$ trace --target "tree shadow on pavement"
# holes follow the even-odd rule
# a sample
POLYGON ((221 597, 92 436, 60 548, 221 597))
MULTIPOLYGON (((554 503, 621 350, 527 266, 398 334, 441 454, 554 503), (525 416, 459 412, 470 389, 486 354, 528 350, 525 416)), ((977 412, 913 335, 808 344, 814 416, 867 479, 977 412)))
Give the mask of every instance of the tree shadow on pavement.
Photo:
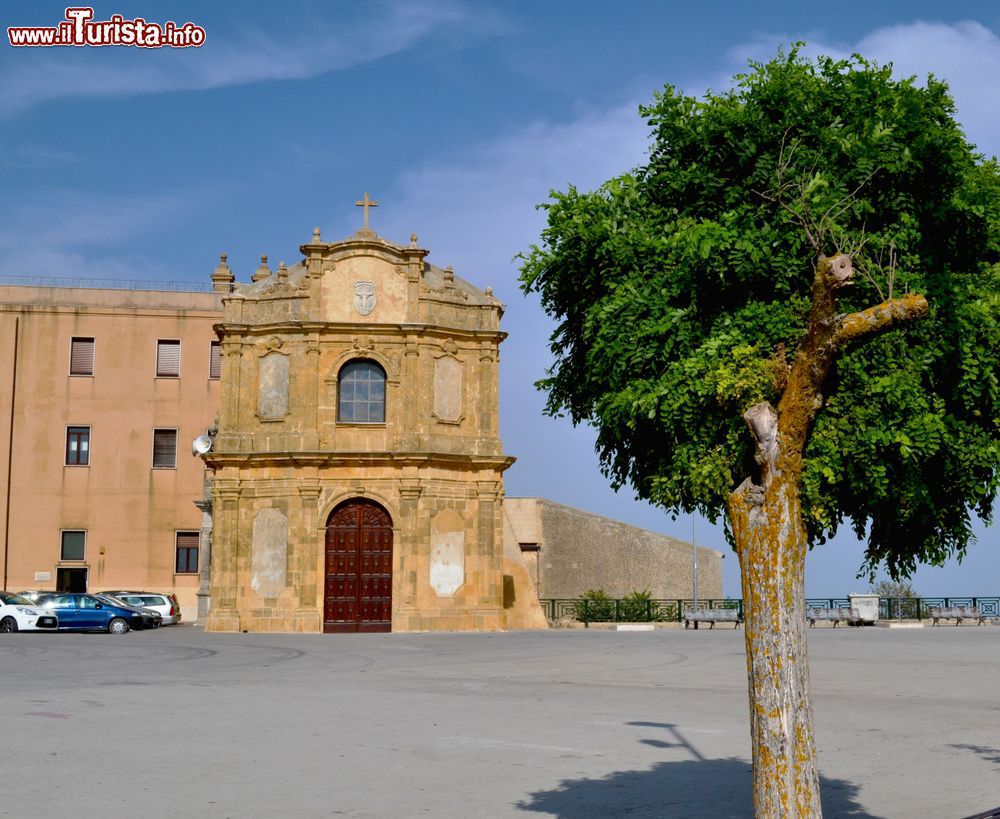
POLYGON ((962 750, 968 750, 974 752, 983 759, 988 762, 1000 765, 1000 748, 967 744, 952 744, 951 747, 962 750))
MULTIPOLYGON (((591 819, 595 817, 659 817, 673 819, 753 819, 753 799, 750 763, 739 758, 706 759, 682 737, 675 725, 650 723, 630 724, 669 729, 673 741, 641 740, 644 744, 667 748, 683 748, 693 755, 694 759, 657 763, 650 770, 616 772, 599 779, 564 780, 556 789, 532 793, 530 799, 519 802, 517 806, 522 811, 545 813, 563 819, 591 819)), ((821 776, 821 797, 824 817, 854 817, 858 819, 879 819, 862 808, 857 799, 860 787, 846 781, 821 776)))

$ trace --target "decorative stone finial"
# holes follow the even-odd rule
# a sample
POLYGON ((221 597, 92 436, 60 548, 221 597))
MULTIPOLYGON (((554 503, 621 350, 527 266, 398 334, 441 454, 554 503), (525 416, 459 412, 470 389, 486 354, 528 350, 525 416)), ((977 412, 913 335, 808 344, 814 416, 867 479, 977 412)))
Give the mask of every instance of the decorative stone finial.
POLYGON ((219 293, 227 293, 232 292, 235 278, 227 263, 228 253, 220 253, 220 260, 218 265, 211 275, 211 279, 213 283, 213 291, 219 293))
POLYGON ((485 295, 488 297, 493 297, 493 288, 489 286, 485 288, 485 295))
POLYGON ((313 244, 318 244, 321 240, 321 229, 317 226, 313 228, 312 234, 312 238, 313 244))
POLYGON ((454 271, 452 266, 448 265, 444 272, 444 278, 446 282, 453 282, 455 277, 454 271))
POLYGON ((410 247, 418 247, 418 236, 416 232, 410 234, 410 247))
POLYGON ((277 278, 279 282, 283 282, 287 281, 288 276, 288 272, 284 261, 280 261, 277 273, 277 278))
POLYGON ((251 282, 256 282, 268 278, 272 272, 268 266, 267 262, 268 258, 267 255, 261 255, 261 264, 251 277, 251 282))

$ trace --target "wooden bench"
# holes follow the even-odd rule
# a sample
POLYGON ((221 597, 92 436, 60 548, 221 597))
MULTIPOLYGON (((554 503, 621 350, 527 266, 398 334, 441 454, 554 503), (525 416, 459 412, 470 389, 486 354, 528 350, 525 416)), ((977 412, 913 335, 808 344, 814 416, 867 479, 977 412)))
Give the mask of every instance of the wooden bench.
POLYGON ((684 620, 685 628, 688 628, 693 622, 697 628, 697 622, 706 623, 710 624, 710 628, 714 628, 714 624, 722 622, 725 623, 732 622, 737 629, 742 622, 742 617, 740 617, 738 610, 734 609, 708 609, 696 611, 690 611, 684 614, 684 620))
POLYGON ((957 627, 964 619, 977 621, 977 625, 985 625, 986 618, 977 607, 967 606, 958 606, 946 607, 941 606, 928 608, 932 619, 932 625, 937 626, 941 620, 949 620, 954 619, 957 627))
POLYGON ((842 622, 850 624, 861 624, 861 619, 856 608, 807 608, 806 617, 812 629, 817 621, 824 621, 833 622, 834 629, 842 622))

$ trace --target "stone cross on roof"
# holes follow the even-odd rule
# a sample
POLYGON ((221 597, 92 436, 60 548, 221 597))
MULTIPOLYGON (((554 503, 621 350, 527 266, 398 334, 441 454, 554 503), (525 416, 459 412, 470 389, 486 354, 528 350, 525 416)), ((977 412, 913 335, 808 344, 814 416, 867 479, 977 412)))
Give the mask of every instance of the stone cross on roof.
POLYGON ((368 192, 365 192, 364 199, 355 202, 355 206, 364 207, 364 218, 363 231, 369 231, 369 207, 378 207, 378 201, 370 200, 368 192))

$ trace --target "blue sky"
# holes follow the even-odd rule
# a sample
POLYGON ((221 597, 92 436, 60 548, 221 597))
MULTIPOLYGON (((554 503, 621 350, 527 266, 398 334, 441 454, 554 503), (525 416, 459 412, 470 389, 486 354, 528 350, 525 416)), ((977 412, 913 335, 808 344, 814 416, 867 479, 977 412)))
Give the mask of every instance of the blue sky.
MULTIPOLYGON (((532 388, 549 361, 547 338, 552 326, 535 301, 519 294, 515 256, 537 239, 545 221, 535 208, 552 188, 591 188, 644 160, 648 142, 637 108, 667 82, 692 93, 721 88, 752 59, 766 59, 793 40, 806 40, 810 51, 844 56, 855 51, 895 66, 901 75, 932 73, 950 82, 966 133, 988 156, 1000 153, 1000 5, 993 3, 730 3, 384 2, 182 3, 122 2, 95 5, 95 20, 142 17, 152 22, 192 22, 206 29, 206 44, 194 49, 85 48, 14 49, 4 40, 0 54, 0 274, 205 282, 223 251, 240 280, 248 280, 262 253, 292 265, 315 225, 332 241, 358 228, 362 213, 352 205, 366 190, 380 203, 371 226, 388 239, 403 243, 415 231, 435 262, 496 293, 507 305, 501 379, 501 432, 506 450, 519 459, 507 474, 508 495, 539 495, 690 540, 693 522, 635 501, 629 491, 612 492, 598 470, 591 430, 542 416, 543 397, 532 388)), ((961 565, 920 569, 914 585, 923 595, 1000 595, 1000 533, 979 527, 979 540, 961 565)), ((868 587, 855 577, 864 551, 852 536, 843 536, 811 553, 807 566, 808 596, 842 596, 868 587)), ((64 3, 6 1, 0 9, 2 25, 50 26, 64 19, 64 3)), ((697 520, 697 542, 729 552, 719 529, 697 520)), ((730 552, 724 562, 726 592, 739 595, 738 562, 730 552)))

